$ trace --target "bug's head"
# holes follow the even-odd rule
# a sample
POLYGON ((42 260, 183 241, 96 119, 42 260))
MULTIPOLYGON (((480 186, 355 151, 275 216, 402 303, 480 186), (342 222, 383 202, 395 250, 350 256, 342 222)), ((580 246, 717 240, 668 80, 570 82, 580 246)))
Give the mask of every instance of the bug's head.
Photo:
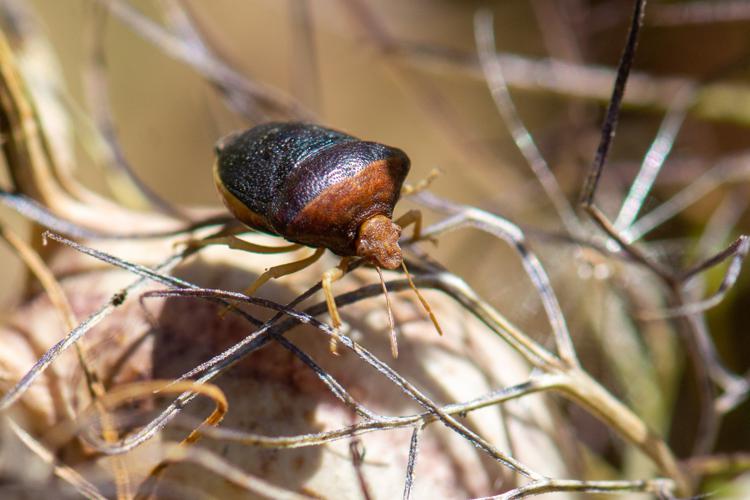
POLYGON ((356 244, 356 251, 357 255, 380 267, 393 270, 400 267, 403 259, 401 249, 398 242, 401 232, 401 228, 385 215, 377 215, 368 219, 360 226, 356 244))

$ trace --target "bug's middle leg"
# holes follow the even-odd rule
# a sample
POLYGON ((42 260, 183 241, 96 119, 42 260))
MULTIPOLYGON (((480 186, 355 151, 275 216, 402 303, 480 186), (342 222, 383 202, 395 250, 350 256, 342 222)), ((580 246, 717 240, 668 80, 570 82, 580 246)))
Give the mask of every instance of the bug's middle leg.
MULTIPOLYGON (((294 273, 303 269, 315 263, 323 254, 326 249, 321 247, 315 250, 313 254, 303 259, 285 264, 280 265, 269 268, 263 273, 247 288, 242 292, 248 296, 253 296, 258 289, 264 284, 270 280, 294 273)), ((221 318, 232 309, 234 305, 230 304, 220 314, 221 318)))
MULTIPOLYGON (((326 249, 322 247, 315 250, 313 254, 303 259, 285 264, 280 265, 269 268, 256 279, 243 293, 246 295, 251 296, 264 284, 270 280, 297 272, 308 267, 318 260, 323 254, 326 249)), ((298 247, 301 245, 295 245, 298 247)))
POLYGON ((401 193, 402 196, 407 196, 418 193, 428 188, 434 180, 442 174, 442 170, 436 168, 431 170, 429 174, 423 179, 419 181, 414 185, 406 183, 402 186, 401 193))

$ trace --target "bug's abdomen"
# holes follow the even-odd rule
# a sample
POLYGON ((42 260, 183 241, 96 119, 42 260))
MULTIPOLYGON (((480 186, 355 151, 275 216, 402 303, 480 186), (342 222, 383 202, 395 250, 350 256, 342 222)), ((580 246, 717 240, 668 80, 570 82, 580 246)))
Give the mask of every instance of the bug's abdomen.
POLYGON ((280 235, 289 240, 317 247, 324 246, 342 255, 352 254, 358 226, 372 215, 382 214, 390 217, 409 167, 409 160, 401 150, 373 142, 366 142, 340 132, 309 124, 293 123, 274 123, 259 126, 229 139, 220 147, 215 168, 216 182, 228 207, 242 221, 251 227, 280 235))

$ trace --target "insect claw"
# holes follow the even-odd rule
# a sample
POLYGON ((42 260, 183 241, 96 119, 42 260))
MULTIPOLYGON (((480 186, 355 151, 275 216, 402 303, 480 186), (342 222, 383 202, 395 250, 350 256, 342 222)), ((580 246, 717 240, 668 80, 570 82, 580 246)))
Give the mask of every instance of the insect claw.
POLYGON ((334 328, 334 334, 330 337, 329 347, 330 353, 335 356, 340 356, 340 353, 338 351, 338 343, 340 336, 338 332, 338 328, 334 328))

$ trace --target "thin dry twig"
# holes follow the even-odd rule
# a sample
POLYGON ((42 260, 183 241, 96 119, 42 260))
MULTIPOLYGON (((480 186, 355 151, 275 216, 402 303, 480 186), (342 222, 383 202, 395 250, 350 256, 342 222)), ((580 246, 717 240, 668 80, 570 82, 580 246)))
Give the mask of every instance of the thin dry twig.
MULTIPOLYGON (((13 247, 42 285, 62 320, 67 330, 73 330, 77 324, 77 320, 60 284, 37 252, 14 233, 0 224, 0 235, 7 243, 13 247)), ((79 342, 75 344, 78 361, 84 373, 90 395, 94 401, 102 423, 102 434, 107 442, 115 442, 118 437, 113 420, 105 408, 98 404, 98 399, 104 395, 105 391, 98 377, 86 361, 86 351, 85 344, 79 342)), ((112 461, 118 498, 130 498, 131 487, 128 472, 123 461, 118 457, 114 457, 112 461)), ((73 421, 76 417, 68 387, 60 383, 60 377, 55 376, 55 380, 58 384, 57 390, 62 397, 67 420, 73 421)))
POLYGON ((207 450, 197 447, 188 448, 175 444, 166 443, 163 461, 167 463, 174 463, 191 462, 213 473, 227 481, 240 487, 249 493, 265 498, 270 498, 282 500, 309 500, 317 497, 296 493, 249 474, 218 455, 207 450))
MULTIPOLYGON (((661 439, 648 429, 642 421, 608 393, 576 365, 571 367, 557 364, 558 369, 562 368, 567 378, 557 389, 583 405, 593 413, 614 427, 656 462, 659 467, 675 480, 681 490, 687 489, 686 483, 671 453, 661 439)), ((282 306, 269 302, 268 306, 280 312, 250 335, 204 365, 206 372, 195 381, 202 383, 210 380, 268 341, 273 327, 278 328, 273 334, 278 336, 299 322, 311 324, 330 337, 336 335, 331 327, 314 319, 311 315, 320 314, 326 310, 325 303, 317 304, 303 313, 298 313, 291 308, 320 287, 319 283, 287 306, 282 306), (292 316, 274 326, 281 313, 292 316)), ((408 381, 347 336, 341 336, 342 345, 350 349, 362 359, 385 376, 405 393, 432 413, 447 426, 503 464, 532 479, 540 476, 499 451, 485 440, 463 426, 437 406, 408 381)), ((441 272, 432 283, 425 283, 425 276, 420 277, 420 284, 439 288, 460 302, 495 331, 499 333, 506 325, 495 321, 501 317, 486 304, 482 304, 464 284, 457 285, 456 278, 441 272)), ((99 451, 111 454, 124 452, 150 438, 176 416, 180 409, 195 396, 184 392, 177 400, 139 431, 125 438, 116 446, 108 446, 99 451)), ((73 243, 65 242, 88 254, 140 274, 151 277, 158 273, 73 243)), ((237 301, 259 303, 257 299, 233 292, 212 290, 210 294, 222 299, 230 297, 237 301)), ((338 297, 340 307, 362 298, 361 292, 338 297)), ((159 276, 158 282, 171 283, 174 278, 159 276)), ((371 289, 370 294, 378 293, 379 286, 363 287, 371 289)))
MULTIPOLYGON (((132 202, 140 203, 162 212, 180 219, 185 219, 186 215, 178 208, 159 195, 137 175, 128 160, 119 140, 111 107, 111 101, 108 88, 106 57, 104 46, 106 16, 97 15, 93 23, 89 44, 91 53, 89 68, 84 74, 84 81, 89 112, 104 144, 106 153, 107 179, 111 185, 113 196, 132 202)), ((97 14, 103 14, 102 10, 97 10, 97 14)))
POLYGON ((696 91, 693 86, 686 86, 676 94, 649 149, 645 155, 638 173, 631 185, 628 193, 623 201, 619 212, 613 224, 619 232, 626 232, 636 218, 643 205, 673 146, 687 114, 688 109, 694 100, 696 91))
POLYGON ((60 462, 57 457, 19 425, 12 418, 7 418, 6 421, 11 429, 19 439, 23 443, 44 462, 52 466, 55 474, 57 476, 73 486, 79 493, 87 498, 98 500, 106 500, 107 497, 101 494, 97 487, 83 477, 74 469, 60 462))
MULTIPOLYGON (((735 257, 728 269, 725 281, 718 294, 719 298, 723 297, 726 291, 736 279, 742 262, 747 251, 745 238, 741 237, 735 245, 682 274, 666 269, 641 250, 628 242, 637 240, 632 230, 638 223, 632 224, 626 234, 621 233, 596 206, 594 200, 599 182, 612 142, 625 88, 634 57, 640 30, 643 24, 645 1, 636 1, 627 42, 618 67, 618 72, 596 155, 585 181, 581 196, 581 206, 610 238, 623 250, 658 276, 668 288, 673 305, 669 311, 693 312, 693 306, 686 305, 683 290, 685 280, 731 255, 735 257)), ((717 367, 718 362, 710 337, 704 333, 694 315, 679 318, 687 334, 686 345, 693 360, 693 366, 698 383, 702 409, 699 421, 699 429, 694 445, 694 452, 699 454, 710 448, 718 432, 719 418, 716 409, 712 373, 726 373, 726 369, 717 367)), ((697 305, 697 311, 714 304, 714 298, 697 305)), ((680 120, 676 120, 671 128, 677 131, 680 120)), ((648 186, 653 180, 647 180, 641 187, 648 186)))
POLYGON ((533 138, 520 119, 507 87, 503 69, 499 59, 495 57, 495 44, 492 12, 486 10, 480 10, 475 14, 474 25, 478 57, 491 93, 497 108, 508 128, 518 149, 522 153, 555 209, 565 227, 571 235, 582 236, 582 228, 569 202, 565 196, 549 166, 534 142, 533 138))
POLYGON ((536 481, 497 496, 478 498, 474 500, 511 500, 538 495, 546 493, 565 492, 606 493, 631 492, 650 493, 662 498, 671 498, 674 485, 671 481, 663 479, 620 481, 597 481, 563 480, 548 480, 536 481))
POLYGON ((137 34, 147 40, 170 56, 197 70, 204 79, 215 84, 237 107, 244 114, 256 122, 266 117, 265 108, 279 112, 288 118, 313 119, 313 115, 300 104, 277 89, 247 78, 222 61, 203 44, 189 43, 146 17, 124 0, 97 0, 137 34))
POLYGON ((714 166, 669 199, 646 214, 636 221, 627 229, 623 233, 623 237, 629 241, 638 241, 651 231, 660 226, 712 191, 721 186, 736 182, 746 182, 750 173, 750 155, 741 153, 726 158, 720 161, 714 166))
POLYGON ((729 265, 716 292, 706 298, 699 301, 687 302, 676 307, 652 313, 644 313, 643 317, 650 320, 660 318, 694 315, 705 311, 721 303, 726 295, 736 283, 742 269, 743 263, 750 249, 750 239, 746 235, 742 235, 731 244, 727 248, 687 270, 682 272, 678 278, 681 282, 685 283, 695 276, 731 258, 729 265))
MULTIPOLYGON (((442 411, 423 394, 384 363, 347 337, 342 337, 343 344, 352 350, 379 371, 394 382, 417 402, 436 413, 445 424, 473 442, 500 462, 528 477, 538 476, 515 460, 501 452, 485 440, 442 411)), ((256 341, 262 336, 267 335, 267 331, 280 316, 280 312, 248 337, 206 364, 210 369, 195 382, 204 383, 212 379, 259 346, 256 341)), ((175 416, 180 407, 195 396, 190 393, 183 393, 180 398, 140 431, 124 439, 118 447, 110 447, 106 450, 109 454, 122 453, 146 440, 175 416)), ((103 253, 50 234, 49 237, 65 243, 82 252, 149 278, 173 286, 198 288, 182 280, 164 276, 145 268, 121 260, 103 253)), ((51 358, 63 350, 62 341, 43 357, 47 364, 37 364, 0 402, 10 405, 30 383, 26 378, 33 379, 51 362, 51 358), (9 393, 15 398, 8 398, 9 393)), ((298 321, 312 324, 331 337, 336 334, 330 326, 319 322, 308 315, 301 315, 290 309, 302 299, 298 299, 288 306, 281 306, 271 303, 275 309, 281 308, 285 314, 291 315, 298 321)), ((256 300, 241 294, 232 294, 228 292, 214 291, 226 295, 236 296, 237 300, 252 301, 256 300)), ((314 289, 319 289, 320 283, 314 289)))
MULTIPOLYGON (((465 225, 472 226, 503 239, 519 254, 523 266, 533 285, 538 292, 552 329, 559 355, 570 366, 578 366, 577 356, 562 312, 548 277, 541 263, 534 253, 527 246, 524 235, 520 228, 506 219, 473 207, 457 205, 439 198, 432 194, 423 192, 415 197, 417 201, 442 212, 453 214, 453 216, 423 231, 423 237, 429 238, 450 230, 453 230, 465 225)), ((516 345, 521 344, 524 350, 552 365, 556 364, 553 360, 548 359, 521 334, 515 338, 516 345)))
MULTIPOLYGON (((557 355, 545 349, 478 297, 460 278, 426 264, 427 271, 414 279, 421 286, 441 290, 482 321, 540 371, 525 382, 464 403, 439 406, 405 378, 346 335, 340 342, 420 405, 423 413, 394 417, 378 415, 354 399, 341 384, 283 335, 298 323, 310 324, 327 336, 335 335, 329 326, 313 317, 326 311, 325 303, 318 303, 300 312, 296 307, 320 289, 316 284, 287 305, 222 290, 206 289, 164 273, 196 249, 178 253, 153 270, 52 235, 48 237, 140 277, 52 347, 0 401, 0 411, 12 406, 54 359, 149 279, 171 288, 141 295, 139 300, 155 297, 196 297, 217 302, 238 301, 259 305, 278 313, 266 323, 238 310, 254 330, 232 347, 170 382, 167 390, 180 394, 163 412, 139 430, 113 443, 88 435, 94 447, 105 454, 122 454, 153 436, 177 416, 205 385, 252 351, 276 341, 308 365, 335 396, 364 420, 345 428, 304 435, 271 437, 234 430, 194 426, 188 440, 199 435, 261 447, 288 448, 318 445, 364 433, 406 427, 413 428, 404 488, 404 499, 411 494, 421 428, 433 422, 440 422, 500 463, 530 478, 531 482, 495 498, 512 498, 554 491, 608 492, 633 491, 670 495, 672 491, 689 492, 688 482, 665 443, 639 418, 581 369, 564 317, 545 270, 527 244, 524 232, 509 221, 474 207, 458 205, 424 194, 418 200, 451 216, 424 231, 427 237, 469 225, 505 240, 520 254, 521 262, 541 300, 553 332, 557 355), (542 391, 555 391, 583 406, 651 458, 668 479, 647 479, 636 481, 589 481, 546 478, 501 451, 455 418, 473 410, 542 391)), ((661 222, 712 187, 728 181, 720 176, 701 178, 688 188, 689 196, 677 197, 658 209, 635 221, 674 141, 696 90, 688 89, 674 101, 614 224, 594 205, 599 183, 609 153, 642 22, 645 0, 636 2, 628 39, 618 71, 596 157, 585 181, 581 198, 584 209, 627 257, 645 266, 663 281, 673 301, 667 313, 680 314, 680 323, 695 343, 695 357, 707 374, 698 373, 707 416, 695 449, 709 447, 718 428, 718 414, 726 411, 748 394, 750 382, 727 371, 718 359, 701 313, 706 307, 719 302, 736 281, 750 243, 743 235, 728 248, 680 273, 667 269, 651 256, 649 246, 635 247, 631 244, 661 222), (686 282, 728 259, 732 259, 717 293, 697 303, 684 299, 686 282), (715 381, 725 392, 718 400, 707 385, 715 381), (706 403, 714 404, 708 415, 706 403)), ((266 94, 215 56, 196 28, 175 17, 171 33, 120 0, 100 0, 136 31, 176 58, 193 58, 194 67, 226 92, 247 100, 250 112, 264 112, 264 106, 277 111, 295 107, 277 94, 266 94)), ((555 179, 516 112, 507 89, 513 71, 495 53, 491 18, 480 13, 476 19, 480 60, 496 100, 516 142, 571 232, 571 240, 589 244, 555 179)), ((199 449, 181 447, 166 460, 193 460, 252 492, 280 497, 294 493, 266 489, 245 473, 199 449)), ((383 53, 410 56, 409 46, 394 39, 359 0, 347 1, 383 53)), ((87 236, 78 225, 46 211, 44 206, 24 198, 25 193, 0 193, 2 197, 52 226, 71 230, 75 236, 87 236)), ((381 292, 380 286, 373 285, 336 297, 340 308, 381 292)), ((438 94, 428 87, 427 107, 444 105, 438 94)), ((28 151, 7 149, 6 153, 28 163, 28 151)), ((388 282, 388 289, 404 289, 407 280, 388 282)), ((24 111, 12 118, 23 124, 24 111)), ((18 137, 11 144, 23 144, 26 138, 18 137)))
MULTIPOLYGON (((381 430, 423 427, 439 420, 430 412, 395 417, 379 415, 368 410, 356 402, 359 415, 365 413, 362 409, 366 409, 367 415, 363 421, 346 427, 315 433, 290 436, 268 436, 225 427, 207 428, 202 431, 204 437, 221 441, 233 442, 255 447, 279 449, 289 449, 316 446, 381 430)), ((527 381, 513 386, 500 389, 466 402, 449 404, 442 407, 445 413, 462 416, 478 410, 537 393, 553 389, 562 385, 565 377, 555 374, 543 374, 535 376, 527 381)), ((195 428, 196 422, 192 419, 184 416, 174 422, 181 427, 195 428)))
POLYGON ((410 500, 414 481, 414 471, 416 464, 420 433, 422 429, 421 426, 415 426, 412 432, 412 436, 410 442, 409 455, 407 465, 405 484, 404 483, 403 500, 410 500))
MULTIPOLYGON (((146 284, 147 279, 142 277, 137 279, 129 285, 113 295, 109 301, 92 314, 47 351, 17 383, 0 398, 0 411, 6 410, 13 405, 56 358, 85 335, 88 331, 112 313, 117 307, 123 303, 128 294, 133 292, 146 284)), ((178 264, 183 254, 176 254, 166 259, 157 269, 166 270, 178 264)))
POLYGON ((123 240, 155 239, 172 237, 191 232, 202 228, 230 223, 232 219, 223 214, 212 217, 173 229, 155 231, 123 232, 102 227, 89 227, 56 214, 46 207, 28 196, 20 192, 10 192, 0 189, 0 201, 27 219, 38 223, 45 228, 77 239, 98 240, 102 239, 123 240))
MULTIPOLYGON (((189 435, 180 442, 180 446, 187 447, 196 442, 202 435, 201 430, 208 426, 215 426, 219 424, 228 410, 228 402, 223 392, 217 386, 210 384, 197 384, 191 381, 174 384, 170 381, 151 380, 144 382, 137 382, 113 388, 106 394, 98 398, 94 407, 100 415, 106 415, 121 403, 145 396, 152 396, 156 394, 190 391, 197 395, 202 395, 211 399, 215 405, 214 411, 192 430, 189 435)), ((144 482, 141 486, 141 490, 155 488, 161 475, 168 465, 169 461, 162 461, 153 468, 144 482)), ((104 424, 105 443, 112 443, 118 436, 107 430, 113 424, 109 418, 104 424)), ((99 441, 97 437, 92 439, 91 426, 84 426, 82 435, 88 442, 92 442, 95 446, 99 441)), ((131 498, 132 494, 118 484, 118 497, 122 490, 124 498, 131 498)), ((89 420, 85 415, 79 421, 82 425, 89 420)))
POLYGON ((584 181, 580 197, 580 204, 587 209, 594 205, 594 199, 608 153, 613 140, 624 94, 638 42, 640 30, 642 26, 645 13, 645 0, 636 0, 626 43, 619 64, 613 90, 606 113, 606 117, 601 130, 601 137, 594 161, 584 181))

